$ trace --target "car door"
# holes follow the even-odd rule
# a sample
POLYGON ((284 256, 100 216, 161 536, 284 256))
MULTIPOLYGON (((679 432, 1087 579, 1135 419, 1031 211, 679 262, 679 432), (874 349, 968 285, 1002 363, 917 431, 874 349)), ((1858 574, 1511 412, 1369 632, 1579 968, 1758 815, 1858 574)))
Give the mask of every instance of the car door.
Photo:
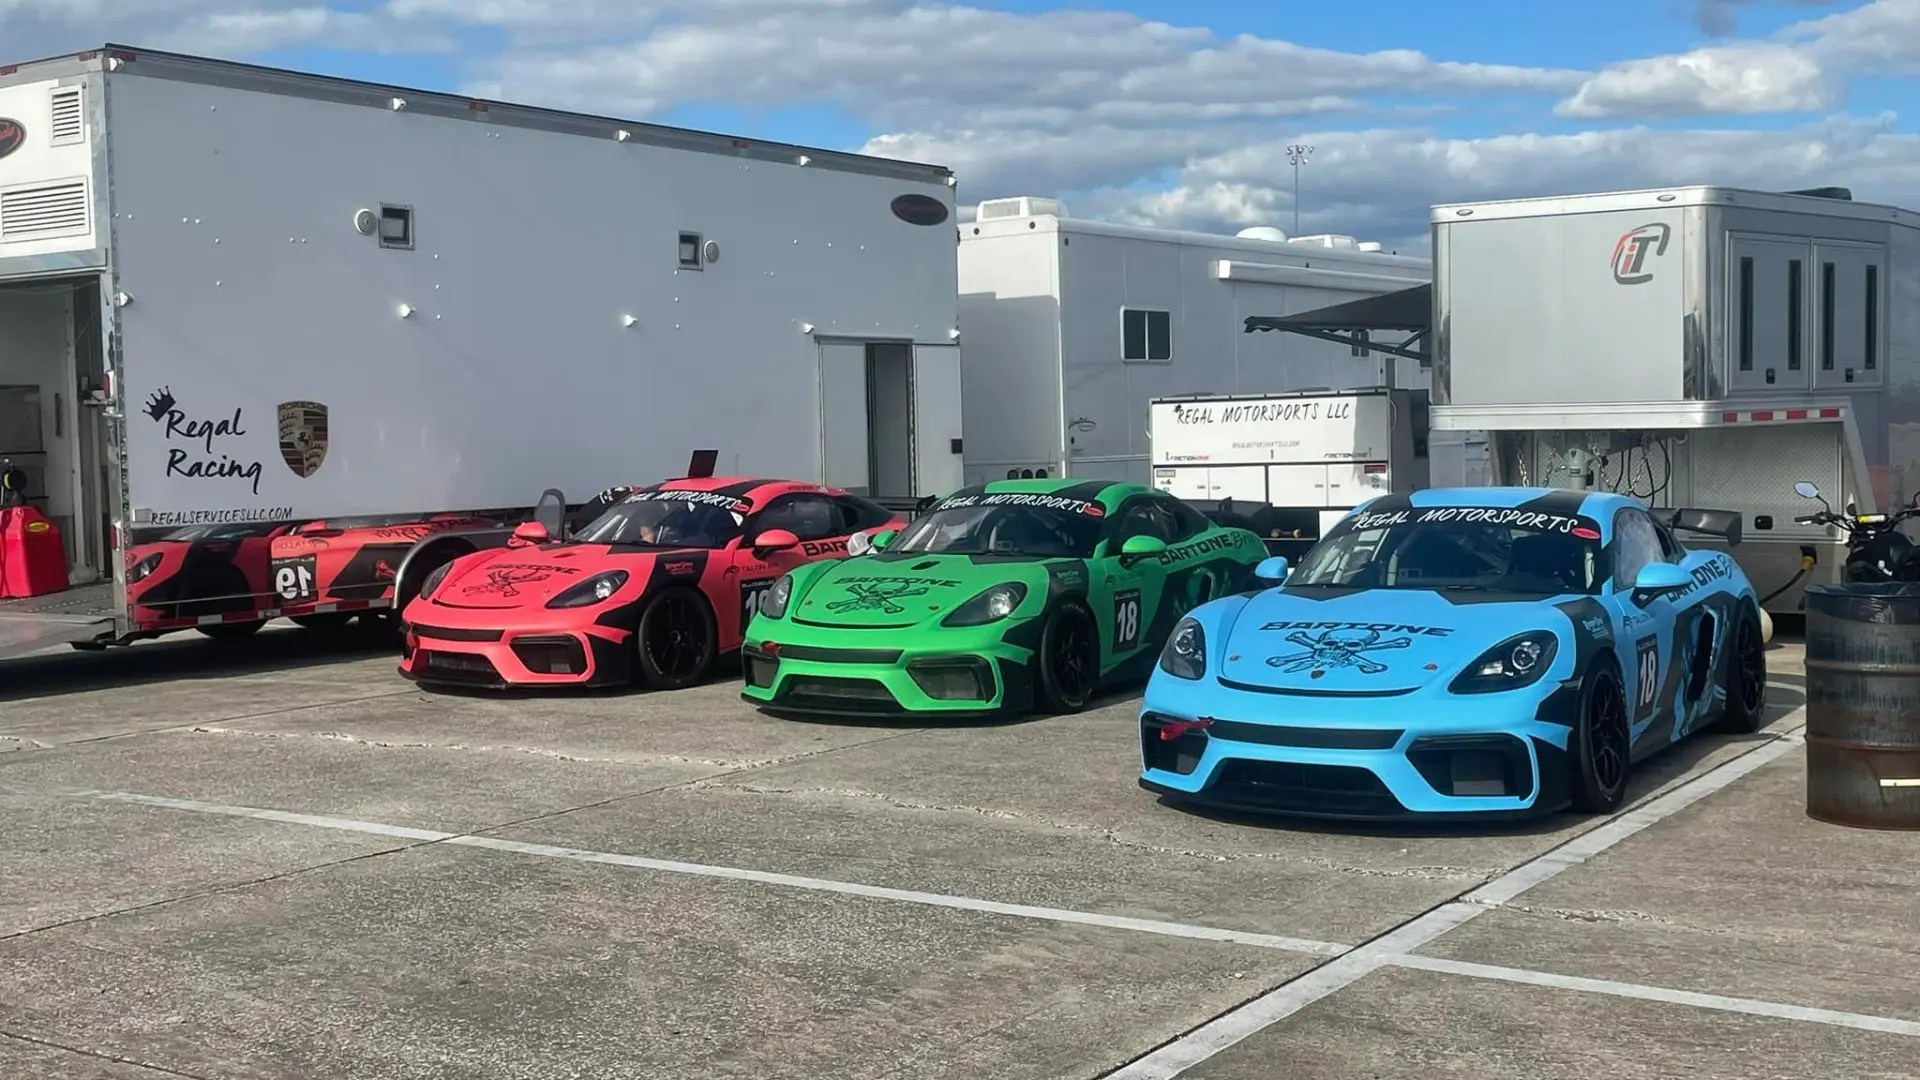
POLYGON ((1125 542, 1133 536, 1148 535, 1170 544, 1176 527, 1156 495, 1136 495, 1124 501, 1115 515, 1102 549, 1101 566, 1089 593, 1103 645, 1103 671, 1131 659, 1152 643, 1149 631, 1160 608, 1166 577, 1159 559, 1125 560, 1120 554, 1125 542))
POLYGON ((818 559, 843 557, 846 552, 845 511, 830 495, 810 493, 797 493, 778 497, 744 523, 743 538, 732 553, 733 563, 726 577, 731 584, 724 587, 735 624, 729 632, 726 615, 720 617, 722 643, 737 643, 766 591, 781 577, 797 567, 818 559), (797 547, 775 551, 758 551, 751 545, 755 537, 773 530, 789 531, 801 541, 797 547))
POLYGON ((1235 572, 1236 562, 1222 557, 1226 553, 1216 545, 1208 545, 1212 549, 1193 548, 1193 541, 1222 535, 1213 521, 1180 499, 1169 496, 1158 496, 1158 501, 1172 523, 1172 545, 1180 549, 1175 555, 1191 553, 1190 557, 1176 560, 1168 565, 1169 576, 1166 586, 1174 620, 1208 600, 1233 592, 1240 585, 1241 575, 1235 572))
POLYGON ((1720 650, 1727 647, 1734 629, 1725 607, 1716 607, 1709 599, 1717 594, 1715 586, 1732 578, 1732 558, 1724 552, 1687 549, 1665 525, 1655 523, 1664 558, 1689 572, 1693 582, 1683 591, 1666 597, 1673 623, 1671 688, 1668 696, 1676 703, 1671 738, 1675 742, 1697 730, 1717 703, 1719 682, 1716 678, 1720 650))
POLYGON ((1637 758, 1666 742, 1662 737, 1671 732, 1675 714, 1672 682, 1674 670, 1674 600, 1664 596, 1636 600, 1632 586, 1645 565, 1669 560, 1654 522, 1644 510, 1629 506, 1616 512, 1613 524, 1613 564, 1607 599, 1613 618, 1629 712, 1633 754, 1637 758))

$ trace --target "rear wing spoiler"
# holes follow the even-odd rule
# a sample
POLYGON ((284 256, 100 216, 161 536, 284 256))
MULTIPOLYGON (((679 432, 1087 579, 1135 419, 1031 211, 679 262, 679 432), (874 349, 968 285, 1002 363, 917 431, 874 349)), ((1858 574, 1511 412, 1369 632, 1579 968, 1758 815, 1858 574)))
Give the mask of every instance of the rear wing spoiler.
POLYGON ((1675 510, 1669 520, 1669 527, 1676 531, 1721 537, 1729 547, 1740 545, 1742 537, 1742 517, 1739 512, 1728 510, 1688 508, 1675 510))

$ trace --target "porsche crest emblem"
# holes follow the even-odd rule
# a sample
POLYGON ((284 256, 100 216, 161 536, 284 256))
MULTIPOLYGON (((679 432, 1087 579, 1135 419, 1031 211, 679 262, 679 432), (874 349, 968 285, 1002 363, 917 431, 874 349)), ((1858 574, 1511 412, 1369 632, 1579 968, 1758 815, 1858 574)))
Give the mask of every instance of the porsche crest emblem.
POLYGON ((279 446, 285 463, 294 474, 302 478, 310 477, 318 471, 326 458, 329 442, 328 407, 322 403, 308 401, 282 402, 277 408, 279 446))

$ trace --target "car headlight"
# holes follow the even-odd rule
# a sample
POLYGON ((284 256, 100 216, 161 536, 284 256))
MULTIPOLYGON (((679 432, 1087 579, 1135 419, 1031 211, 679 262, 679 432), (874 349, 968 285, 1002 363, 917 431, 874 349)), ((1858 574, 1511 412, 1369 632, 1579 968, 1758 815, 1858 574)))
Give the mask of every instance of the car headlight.
POLYGON ((993 586, 965 602, 957 608, 942 621, 942 625, 950 627, 964 627, 986 625, 1008 617, 1016 610, 1027 595, 1026 586, 1015 581, 993 586))
POLYGON ((615 570, 596 575, 569 588, 548 602, 547 608, 569 608, 587 606, 605 601, 617 592, 628 580, 627 571, 615 570))
POLYGON ((761 598, 757 610, 757 614, 770 619, 781 619, 790 603, 793 587, 793 579, 790 573, 779 578, 761 598))
POLYGON ((127 570, 126 579, 129 584, 139 582, 156 571, 163 561, 163 556, 156 552, 140 560, 127 570))
POLYGON ((429 573, 422 585, 418 595, 423 598, 429 598, 446 579, 450 573, 453 563, 449 561, 437 567, 429 573))
POLYGON ((1171 633, 1160 657, 1159 667, 1168 674, 1181 679, 1198 680, 1204 676, 1206 668, 1206 641, 1200 623, 1190 617, 1183 617, 1171 633))
POLYGON ((1497 692, 1525 687, 1537 682, 1552 666, 1558 647, 1558 636, 1549 631, 1531 631, 1502 641, 1476 658, 1451 684, 1450 693, 1461 694, 1497 692))

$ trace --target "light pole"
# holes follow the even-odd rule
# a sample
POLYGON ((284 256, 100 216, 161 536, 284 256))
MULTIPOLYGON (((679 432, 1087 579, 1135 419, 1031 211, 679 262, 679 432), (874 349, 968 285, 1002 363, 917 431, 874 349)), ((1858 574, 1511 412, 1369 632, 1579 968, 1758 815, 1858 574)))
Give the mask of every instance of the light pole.
POLYGON ((1287 156, 1293 172, 1294 232, 1297 236, 1300 226, 1300 216, 1299 187, 1301 166, 1306 164, 1314 149, 1312 145, 1298 144, 1291 144, 1286 149, 1287 156))

